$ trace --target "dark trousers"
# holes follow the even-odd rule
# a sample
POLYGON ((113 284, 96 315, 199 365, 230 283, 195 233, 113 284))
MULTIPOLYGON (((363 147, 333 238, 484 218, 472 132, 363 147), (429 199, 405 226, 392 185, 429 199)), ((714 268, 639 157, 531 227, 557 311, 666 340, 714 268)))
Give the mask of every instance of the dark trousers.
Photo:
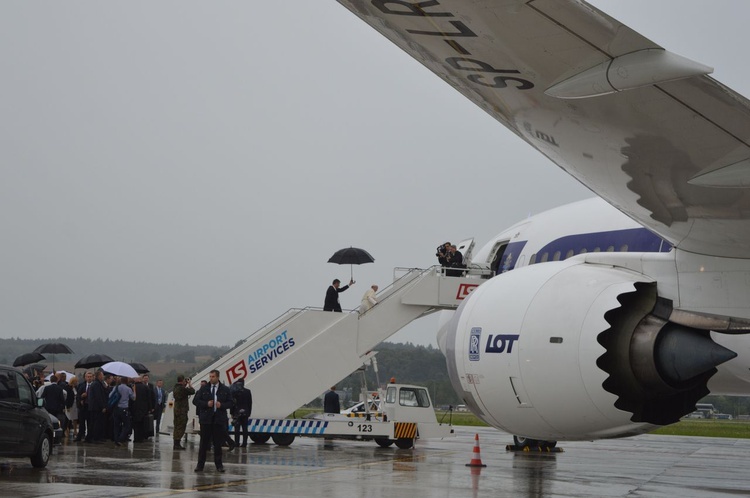
POLYGON ((101 411, 95 410, 88 410, 88 431, 85 440, 89 442, 92 441, 103 441, 105 438, 105 426, 106 414, 101 411))
POLYGON ((149 419, 147 415, 139 420, 133 420, 133 430, 134 442, 143 442, 146 438, 146 425, 149 419))
POLYGON ((154 435, 158 434, 160 430, 160 425, 163 411, 162 410, 160 406, 157 406, 156 410, 154 412, 154 418, 155 424, 154 435))
POLYGON ((207 451, 210 445, 213 444, 214 462, 217 467, 223 466, 222 459, 222 444, 227 436, 227 427, 223 424, 200 424, 200 441, 198 461, 197 466, 202 468, 205 464, 207 451))
POLYGON ((240 446, 240 433, 242 430, 243 440, 242 445, 246 446, 248 438, 248 415, 236 417, 234 421, 234 430, 235 434, 234 439, 236 444, 240 446))
POLYGON ((113 414, 113 422, 114 442, 124 442, 128 439, 131 429, 131 418, 128 409, 116 407, 113 414))
POLYGON ((88 423, 88 410, 84 408, 79 406, 79 417, 78 419, 79 423, 77 440, 83 440, 86 435, 89 430, 90 432, 90 427, 88 423))

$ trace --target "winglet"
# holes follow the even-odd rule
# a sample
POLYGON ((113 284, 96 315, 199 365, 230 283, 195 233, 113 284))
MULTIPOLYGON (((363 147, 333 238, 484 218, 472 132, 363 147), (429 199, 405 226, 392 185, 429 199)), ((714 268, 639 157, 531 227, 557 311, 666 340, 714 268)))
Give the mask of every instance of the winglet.
POLYGON ((708 74, 713 72, 713 68, 661 49, 647 49, 620 56, 604 62, 553 85, 545 91, 546 95, 563 99, 575 99, 593 97, 684 78, 708 74))

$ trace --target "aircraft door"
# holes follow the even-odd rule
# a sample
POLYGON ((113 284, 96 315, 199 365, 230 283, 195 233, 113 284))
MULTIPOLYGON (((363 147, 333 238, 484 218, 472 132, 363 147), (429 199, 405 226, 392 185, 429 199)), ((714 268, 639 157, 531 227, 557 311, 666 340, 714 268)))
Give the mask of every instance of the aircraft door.
POLYGON ((470 265, 472 257, 472 253, 475 245, 474 238, 470 238, 462 241, 456 244, 458 250, 463 256, 463 260, 464 264, 468 267, 470 265))

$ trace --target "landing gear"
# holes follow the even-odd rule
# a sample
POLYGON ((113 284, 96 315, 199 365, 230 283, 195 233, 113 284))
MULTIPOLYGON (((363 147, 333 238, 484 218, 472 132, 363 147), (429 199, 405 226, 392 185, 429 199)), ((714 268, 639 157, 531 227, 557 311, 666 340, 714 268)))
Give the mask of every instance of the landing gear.
POLYGON ((556 447, 557 443, 557 441, 539 441, 539 447, 544 450, 551 450, 556 447))
POLYGON ((557 446, 557 441, 549 441, 533 439, 515 435, 513 436, 515 449, 525 451, 551 451, 557 446))
POLYGON ((528 448, 537 446, 537 440, 528 438, 521 436, 517 436, 513 436, 515 446, 520 449, 528 448))

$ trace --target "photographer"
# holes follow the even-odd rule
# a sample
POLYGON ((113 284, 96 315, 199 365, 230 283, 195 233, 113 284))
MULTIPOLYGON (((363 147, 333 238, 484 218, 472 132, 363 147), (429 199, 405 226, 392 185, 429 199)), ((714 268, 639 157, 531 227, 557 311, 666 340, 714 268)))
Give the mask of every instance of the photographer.
POLYGON ((174 403, 174 430, 173 435, 174 443, 173 448, 177 450, 185 449, 180 445, 180 441, 184 435, 188 419, 189 404, 188 400, 190 396, 196 394, 191 384, 191 379, 185 379, 184 375, 179 375, 177 379, 177 383, 174 387, 173 391, 174 403))
POLYGON ((437 247, 436 252, 436 256, 440 265, 444 267, 448 267, 449 265, 448 256, 451 245, 450 241, 445 243, 437 247))

